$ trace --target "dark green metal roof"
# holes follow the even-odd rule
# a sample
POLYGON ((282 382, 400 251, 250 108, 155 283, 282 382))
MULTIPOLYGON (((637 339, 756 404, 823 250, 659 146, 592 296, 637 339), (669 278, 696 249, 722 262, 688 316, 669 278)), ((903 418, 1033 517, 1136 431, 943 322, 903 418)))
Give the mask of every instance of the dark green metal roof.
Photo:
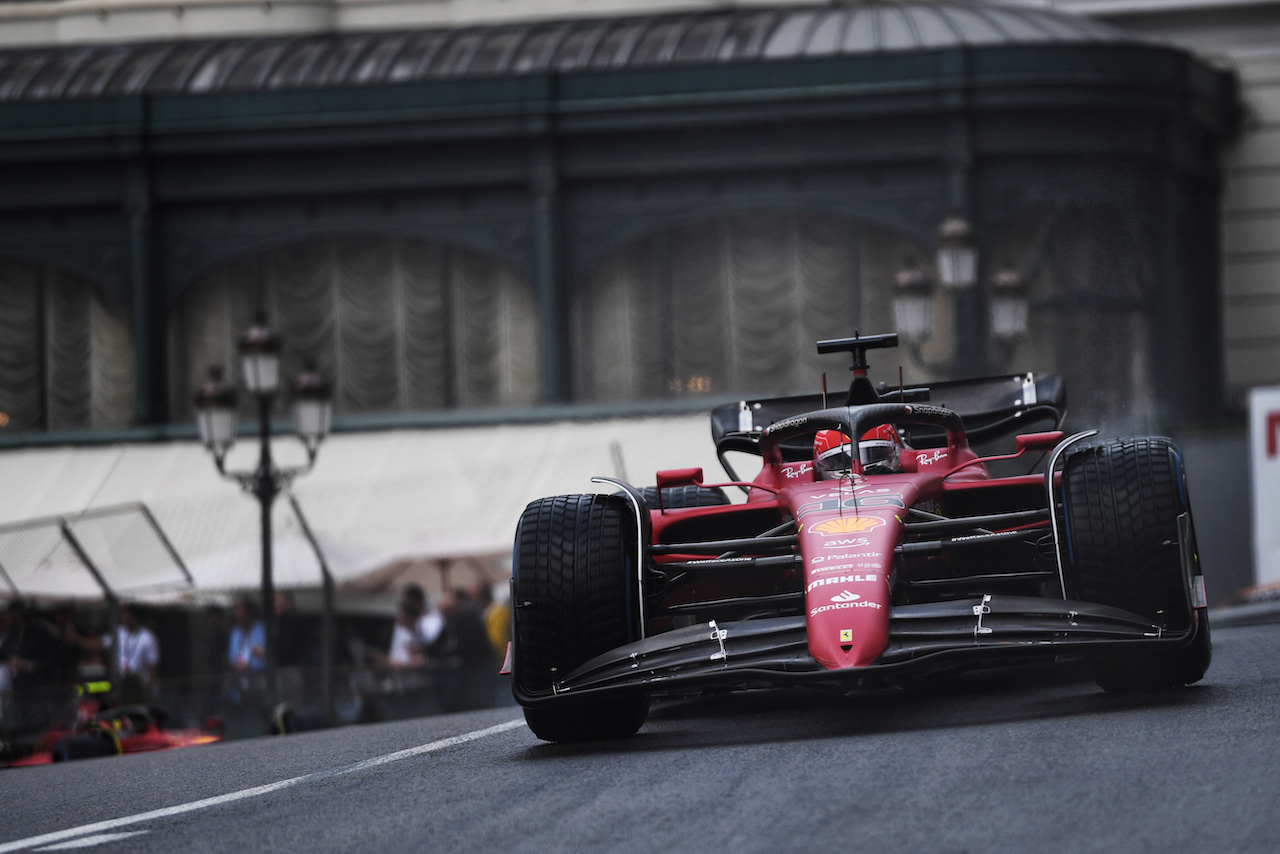
POLYGON ((1131 42, 1135 37, 1098 22, 1046 10, 951 0, 865 0, 806 7, 736 9, 710 12, 467 27, 95 45, 57 46, 0 51, 0 102, 109 98, 137 95, 169 95, 349 87, 477 77, 786 60, 975 46, 1131 42))

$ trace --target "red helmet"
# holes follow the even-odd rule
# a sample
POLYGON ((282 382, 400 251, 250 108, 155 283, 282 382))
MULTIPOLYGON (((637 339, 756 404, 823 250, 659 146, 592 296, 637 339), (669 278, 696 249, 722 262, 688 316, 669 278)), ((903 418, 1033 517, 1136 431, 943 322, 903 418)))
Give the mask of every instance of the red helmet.
POLYGON ((814 451, 814 467, 818 479, 829 479, 847 476, 851 473, 851 452, 849 436, 837 430, 820 430, 815 434, 814 451))
MULTIPOLYGON (((883 424, 864 433, 859 443, 860 460, 863 473, 868 474, 892 473, 900 471, 901 440, 892 425, 883 424)), ((814 453, 815 467, 819 480, 847 476, 851 473, 852 448, 849 437, 838 430, 819 430, 815 436, 814 453)))

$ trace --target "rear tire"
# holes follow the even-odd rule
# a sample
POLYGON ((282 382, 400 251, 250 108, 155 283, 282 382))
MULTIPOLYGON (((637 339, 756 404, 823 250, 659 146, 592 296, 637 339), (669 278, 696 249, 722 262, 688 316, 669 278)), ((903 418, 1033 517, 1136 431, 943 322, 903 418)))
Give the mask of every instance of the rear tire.
POLYGON ((1156 436, 1114 440, 1069 452, 1063 470, 1064 536, 1064 570, 1068 597, 1117 607, 1146 617, 1170 632, 1194 631, 1187 646, 1152 649, 1135 643, 1135 649, 1119 649, 1091 657, 1097 683, 1111 693, 1175 688, 1201 680, 1212 658, 1209 628, 1205 609, 1192 609, 1179 546, 1178 516, 1190 512, 1180 451, 1170 440, 1156 436))
MULTIPOLYGON (((667 510, 697 507, 729 505, 731 502, 724 490, 718 487, 704 487, 696 484, 664 488, 662 492, 662 508, 667 510)), ((659 509, 658 494, 658 487, 650 486, 643 489, 642 494, 650 510, 659 509)))
POLYGON ((121 754, 121 746, 117 737, 106 729, 95 729, 88 732, 70 734, 59 741, 53 748, 52 756, 53 762, 62 762, 116 755, 121 754))
MULTIPOLYGON (((615 496, 591 494, 552 497, 530 503, 521 517, 516 534, 513 574, 515 600, 513 676, 520 696, 550 693, 553 683, 593 657, 639 638, 639 613, 635 581, 639 556, 635 552, 635 525, 626 500, 615 496)), ((637 732, 647 716, 649 697, 641 695, 582 702, 571 699, 525 709, 526 721, 536 736, 549 741, 588 741, 628 736, 637 732)))

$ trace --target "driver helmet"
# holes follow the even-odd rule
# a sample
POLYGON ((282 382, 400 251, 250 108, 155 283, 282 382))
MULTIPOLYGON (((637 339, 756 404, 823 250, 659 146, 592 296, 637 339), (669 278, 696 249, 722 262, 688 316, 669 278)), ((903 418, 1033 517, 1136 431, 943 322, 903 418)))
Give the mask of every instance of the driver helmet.
POLYGON ((901 471, 900 459, 901 441, 896 429, 890 424, 883 424, 864 433, 859 443, 860 457, 864 473, 869 474, 895 473, 901 471))
POLYGON ((814 465, 818 478, 823 480, 847 476, 851 473, 851 453, 849 436, 838 430, 819 430, 815 435, 814 454, 814 465))
MULTIPOLYGON (((900 458, 901 440, 892 425, 884 424, 865 432, 859 443, 859 453, 863 474, 875 474, 894 473, 900 471, 900 458)), ((851 443, 848 436, 836 430, 819 430, 815 436, 814 454, 815 466, 819 479, 828 479, 847 476, 851 473, 851 443)))

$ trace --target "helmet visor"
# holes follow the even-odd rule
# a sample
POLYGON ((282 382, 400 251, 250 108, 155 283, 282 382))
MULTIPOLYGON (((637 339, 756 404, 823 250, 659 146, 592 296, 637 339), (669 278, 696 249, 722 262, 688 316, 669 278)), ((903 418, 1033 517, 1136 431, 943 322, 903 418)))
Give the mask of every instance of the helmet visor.
POLYGON ((826 479, 847 476, 851 473, 851 445, 846 443, 823 452, 817 457, 815 465, 820 479, 826 479))
POLYGON ((889 440, 864 440, 859 443, 860 458, 864 472, 872 473, 897 472, 899 464, 899 451, 897 443, 889 440))

